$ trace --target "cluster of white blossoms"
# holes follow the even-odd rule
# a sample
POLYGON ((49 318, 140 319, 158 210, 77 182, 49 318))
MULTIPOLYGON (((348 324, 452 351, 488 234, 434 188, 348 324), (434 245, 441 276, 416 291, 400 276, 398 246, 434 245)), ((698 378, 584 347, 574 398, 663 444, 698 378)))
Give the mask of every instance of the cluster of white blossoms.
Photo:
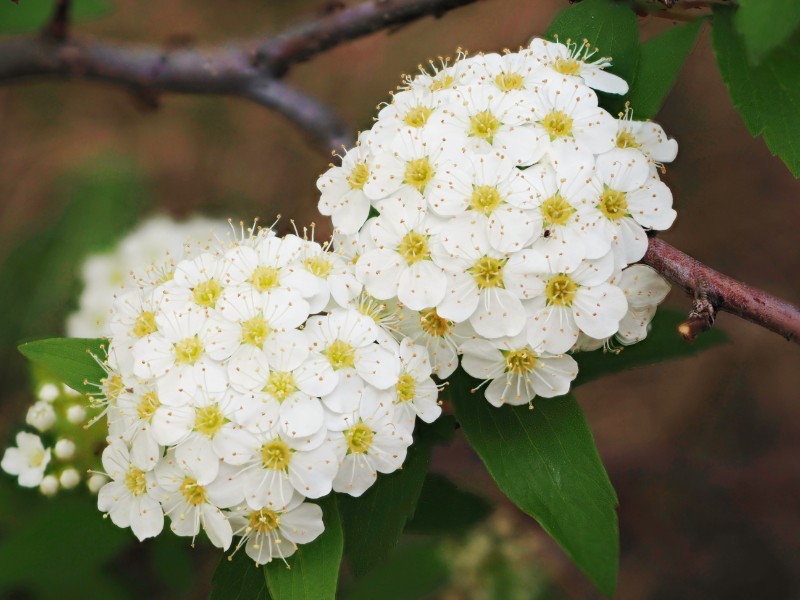
POLYGON ((642 259, 647 249, 647 230, 666 230, 675 219, 670 190, 659 178, 659 167, 675 158, 678 146, 656 123, 632 121, 630 110, 618 120, 598 105, 596 90, 623 95, 629 88, 624 80, 603 70, 611 61, 595 57, 586 44, 563 44, 534 38, 529 47, 514 53, 461 56, 452 64, 408 78, 389 104, 382 107, 372 128, 360 134, 357 145, 318 179, 320 213, 332 216, 339 251, 355 263, 358 280, 373 299, 401 306, 400 328, 417 330, 411 337, 429 348, 431 362, 440 378, 450 375, 462 353, 462 366, 470 375, 488 381, 484 395, 493 405, 530 403, 535 396, 552 397, 566 393, 579 368, 568 352, 635 343, 645 337, 655 309, 670 289, 664 280, 648 267, 633 264, 642 259))
MULTIPOLYGON (((2 470, 17 477, 20 486, 31 488, 38 487, 43 495, 52 496, 62 489, 68 490, 76 487, 84 477, 84 473, 96 466, 97 458, 94 452, 96 445, 103 442, 103 434, 94 431, 88 432, 83 428, 87 420, 87 411, 84 397, 73 389, 49 380, 37 381, 36 399, 29 407, 26 414, 26 424, 35 431, 19 431, 15 437, 15 445, 7 448, 0 463, 2 470)), ((96 492, 107 481, 102 475, 93 474, 85 481, 92 492, 96 492)))
POLYGON ((95 400, 108 419, 108 446, 101 457, 108 483, 99 491, 98 505, 119 527, 129 527, 140 540, 161 533, 166 515, 175 534, 194 538, 202 529, 215 546, 243 548, 259 564, 291 556, 298 545, 315 539, 324 529, 321 507, 306 499, 318 499, 334 491, 359 496, 375 482, 379 473, 390 473, 403 466, 417 416, 430 422, 439 416, 438 394, 426 348, 405 337, 382 318, 384 306, 364 296, 353 265, 317 242, 295 235, 277 236, 271 229, 252 229, 232 240, 209 243, 202 253, 160 271, 160 278, 139 278, 135 287, 117 295, 110 321, 109 357, 101 362, 108 373, 95 400))
POLYGON ((185 221, 177 221, 170 217, 161 215, 147 219, 118 243, 110 252, 92 255, 86 258, 81 269, 83 290, 80 296, 78 310, 68 317, 66 324, 66 334, 70 337, 93 338, 110 336, 109 321, 114 297, 124 291, 137 287, 137 277, 158 279, 163 271, 174 267, 176 261, 199 254, 208 243, 212 230, 223 228, 227 223, 197 216, 185 221))

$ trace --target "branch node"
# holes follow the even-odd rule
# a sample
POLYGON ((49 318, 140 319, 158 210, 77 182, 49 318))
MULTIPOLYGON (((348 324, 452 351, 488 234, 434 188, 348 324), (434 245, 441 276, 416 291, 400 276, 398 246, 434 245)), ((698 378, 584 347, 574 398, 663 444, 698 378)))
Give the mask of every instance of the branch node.
POLYGON ((690 313, 688 319, 678 326, 678 333, 688 342, 693 342, 699 334, 710 329, 713 325, 715 320, 718 307, 708 298, 708 284, 705 280, 701 280, 697 286, 691 312, 690 313))

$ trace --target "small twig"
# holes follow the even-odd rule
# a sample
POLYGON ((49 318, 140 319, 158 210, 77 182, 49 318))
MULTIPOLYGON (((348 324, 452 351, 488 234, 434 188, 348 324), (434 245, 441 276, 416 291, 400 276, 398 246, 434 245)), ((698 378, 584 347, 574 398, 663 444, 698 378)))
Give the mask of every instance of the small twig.
POLYGON ((55 41, 62 41, 66 39, 68 33, 71 4, 71 0, 57 0, 54 9, 53 15, 48 25, 43 33, 45 37, 55 41))
POLYGON ((703 264, 658 238, 652 237, 649 241, 648 251, 642 261, 652 267, 695 299, 692 312, 687 321, 678 328, 685 338, 690 339, 711 327, 718 311, 729 312, 779 334, 788 340, 800 344, 800 309, 770 294, 727 276, 703 264))

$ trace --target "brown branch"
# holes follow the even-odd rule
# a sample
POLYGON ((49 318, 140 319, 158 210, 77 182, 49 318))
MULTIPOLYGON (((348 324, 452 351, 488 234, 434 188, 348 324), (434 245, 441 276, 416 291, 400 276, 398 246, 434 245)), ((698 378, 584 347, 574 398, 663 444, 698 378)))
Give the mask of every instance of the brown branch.
POLYGON ((0 84, 36 77, 55 77, 93 80, 127 88, 141 98, 155 99, 159 92, 227 95, 245 98, 277 110, 310 132, 326 153, 352 138, 345 125, 338 120, 332 111, 296 89, 274 85, 290 66, 341 43, 387 28, 396 27, 427 15, 438 16, 455 7, 471 3, 477 0, 372 0, 306 21, 272 38, 245 41, 206 48, 161 48, 145 45, 123 45, 96 40, 67 37, 66 20, 70 0, 59 0, 51 25, 44 36, 20 36, 0 39, 0 84))
POLYGON ((649 241, 649 247, 642 262, 652 267, 695 299, 692 313, 687 321, 679 327, 680 333, 690 341, 698 334, 711 326, 718 311, 729 312, 779 334, 788 340, 800 343, 800 309, 776 297, 716 271, 654 236, 649 241))

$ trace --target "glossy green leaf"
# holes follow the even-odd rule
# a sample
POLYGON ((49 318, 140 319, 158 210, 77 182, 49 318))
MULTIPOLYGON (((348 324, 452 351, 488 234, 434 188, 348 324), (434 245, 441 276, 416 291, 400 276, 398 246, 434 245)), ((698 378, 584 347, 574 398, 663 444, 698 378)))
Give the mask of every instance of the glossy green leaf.
POLYGON ((800 62, 800 36, 796 36, 784 45, 776 49, 757 66, 750 64, 742 37, 734 27, 735 10, 729 7, 715 6, 713 28, 713 44, 718 66, 732 99, 734 105, 741 115, 749 132, 754 136, 762 136, 772 153, 782 159, 794 176, 800 178, 800 78, 797 73, 800 62))
MULTIPOLYGON (((611 0, 584 0, 564 9, 556 15, 547 30, 545 35, 550 38, 558 37, 559 41, 564 42, 568 40, 579 43, 585 39, 594 47, 599 49, 596 57, 610 57, 613 65, 606 70, 624 78, 630 85, 634 85, 640 53, 639 44, 639 32, 636 16, 628 4, 615 2, 611 0)), ((614 115, 624 110, 624 98, 617 95, 599 93, 600 104, 614 115)))
POLYGON ((672 27, 641 45, 641 53, 634 84, 631 88, 628 97, 634 112, 634 117, 640 120, 654 117, 661 107, 667 95, 673 86, 686 60, 695 44, 705 19, 698 19, 692 22, 672 27))
POLYGON ((727 342, 728 336, 718 328, 713 328, 699 336, 694 343, 688 343, 677 332, 678 325, 686 320, 686 313, 671 309, 659 309, 652 323, 652 329, 645 340, 634 345, 622 348, 618 354, 601 350, 573 355, 579 365, 579 375, 573 384, 573 388, 598 378, 625 370, 669 360, 692 356, 727 342))
POLYGON ((368 571, 386 559, 395 547, 408 521, 413 514, 424 483, 430 460, 433 433, 437 427, 419 424, 415 432, 415 440, 410 448, 402 469, 387 475, 379 475, 377 481, 361 496, 356 498, 342 494, 339 502, 345 534, 345 554, 354 573, 360 575, 368 571))
POLYGON ((343 550, 343 538, 342 525, 335 495, 329 495, 318 502, 322 508, 325 531, 311 543, 300 545, 294 555, 287 559, 289 568, 279 560, 274 560, 264 567, 265 575, 269 593, 273 600, 334 600, 336 593, 343 550))
POLYGON ((443 560, 438 544, 421 540, 402 544, 386 559, 371 572, 355 581, 342 595, 343 600, 406 600, 429 597, 439 591, 447 584, 449 573, 448 564, 443 560))
POLYGON ((796 0, 738 0, 739 8, 734 18, 736 28, 743 37, 751 63, 758 64, 774 49, 785 43, 800 26, 800 3, 796 0))
POLYGON ((270 600, 263 568, 258 566, 243 550, 237 552, 233 557, 223 556, 217 566, 212 579, 209 600, 270 600))
POLYGON ((460 534, 484 520, 492 512, 492 505, 482 497, 461 489, 443 475, 430 472, 424 482, 414 515, 405 528, 405 533, 428 534, 460 534))
POLYGON ((96 384, 105 376, 105 372, 92 355, 102 359, 106 356, 104 346, 108 341, 100 339, 61 338, 53 338, 25 343, 19 346, 19 350, 25 357, 46 369, 61 381, 76 390, 85 393, 97 392, 96 384))
POLYGON ((617 499, 597 451, 593 438, 581 409, 571 395, 550 399, 538 399, 534 411, 525 406, 494 408, 483 398, 481 392, 470 392, 479 382, 459 370, 450 379, 451 400, 467 440, 477 452, 500 489, 515 504, 538 521, 597 587, 609 598, 613 595, 616 585, 619 562, 619 539, 616 509, 617 499))
MULTIPOLYGON (((0 2, 0 33, 20 33, 42 29, 50 19, 54 9, 55 0, 19 0, 18 4, 8 1, 0 2)), ((73 0, 70 14, 73 21, 99 17, 108 14, 113 6, 112 0, 73 0)))

